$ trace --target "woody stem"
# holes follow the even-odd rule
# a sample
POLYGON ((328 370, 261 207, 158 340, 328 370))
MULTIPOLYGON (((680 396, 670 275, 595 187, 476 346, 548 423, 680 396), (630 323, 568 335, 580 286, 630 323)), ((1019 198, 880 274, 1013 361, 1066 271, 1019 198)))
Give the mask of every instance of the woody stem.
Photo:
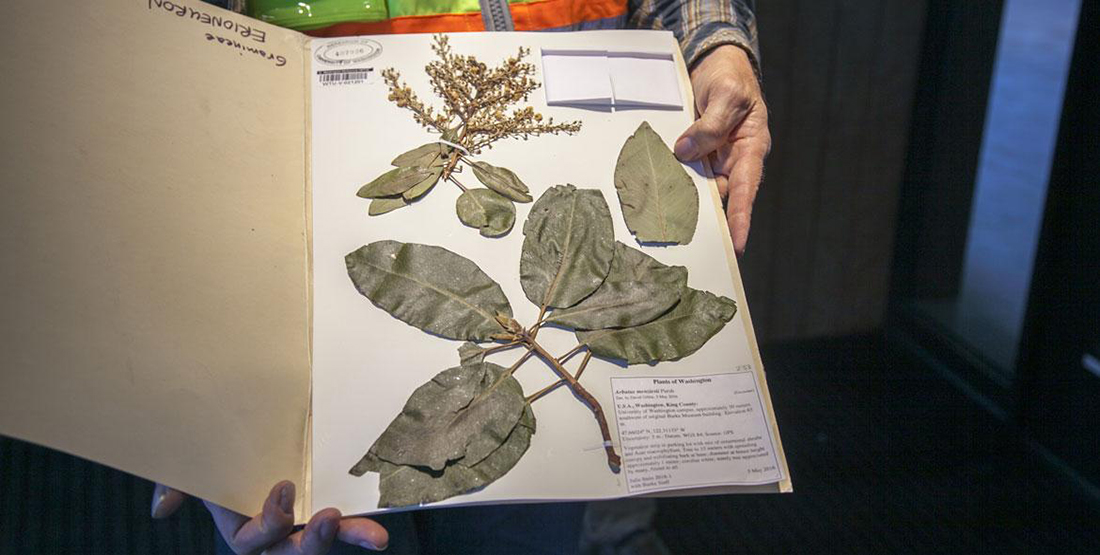
MULTIPOLYGON (((532 403, 566 383, 564 380, 560 379, 555 382, 545 387, 539 391, 526 398, 528 403, 532 403)), ((577 371, 574 375, 574 379, 579 380, 592 355, 590 350, 586 355, 577 371)), ((571 355, 567 355, 557 359, 562 363, 571 355)))
POLYGON ((546 313, 549 307, 545 304, 540 308, 540 310, 536 323, 528 329, 528 333, 531 335, 532 341, 537 335, 539 330, 543 324, 546 313))
POLYGON ((533 352, 529 347, 528 349, 512 366, 508 368, 504 375, 510 375, 514 374, 517 369, 532 356, 533 352))
POLYGON ((596 398, 589 392, 551 355, 528 334, 524 333, 520 336, 530 349, 550 365, 555 372, 581 400, 585 402, 593 412, 599 426, 604 443, 604 448, 607 455, 608 463, 613 472, 618 473, 621 468, 621 459, 614 449, 609 427, 602 407, 596 398))
MULTIPOLYGON (((456 184, 463 192, 467 191, 467 188, 457 181, 452 175, 458 163, 463 157, 461 153, 457 150, 453 150, 453 155, 445 167, 441 175, 445 179, 449 180, 456 184)), ((462 133, 455 142, 461 145, 467 136, 467 132, 464 125, 462 133)))
POLYGON ((484 350, 483 355, 487 356, 488 355, 497 352, 510 349, 516 347, 522 343, 519 341, 513 341, 506 343, 497 345, 488 348, 484 350))

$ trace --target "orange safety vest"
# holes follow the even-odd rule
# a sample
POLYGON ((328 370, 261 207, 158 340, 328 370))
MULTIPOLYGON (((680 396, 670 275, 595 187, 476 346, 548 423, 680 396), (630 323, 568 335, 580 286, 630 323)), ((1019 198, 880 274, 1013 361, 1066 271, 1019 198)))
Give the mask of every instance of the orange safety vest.
MULTIPOLYGON (((311 36, 326 37, 378 34, 486 31, 478 0, 388 0, 390 18, 382 21, 341 23, 305 32, 311 36)), ((575 30, 621 28, 626 18, 627 0, 507 0, 515 31, 553 30, 575 30)))

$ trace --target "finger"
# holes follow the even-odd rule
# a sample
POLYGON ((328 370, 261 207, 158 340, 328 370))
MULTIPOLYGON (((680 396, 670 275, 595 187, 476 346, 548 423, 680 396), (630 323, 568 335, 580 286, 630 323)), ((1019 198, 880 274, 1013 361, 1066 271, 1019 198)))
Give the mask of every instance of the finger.
POLYGON ((715 178, 720 195, 720 197, 724 207, 728 205, 728 177, 720 174, 716 174, 715 178))
POLYGON ((728 142, 733 129, 743 121, 748 112, 747 103, 730 92, 711 101, 699 119, 690 126, 675 143, 674 150, 677 157, 682 161, 695 161, 716 150, 722 145, 728 142))
POLYGON ((310 520, 302 530, 290 536, 266 551, 264 555, 323 555, 328 553, 336 537, 340 523, 341 513, 332 507, 318 512, 310 520))
POLYGON ((389 538, 387 530, 380 524, 372 520, 364 518, 349 518, 341 521, 339 527, 337 536, 340 541, 372 550, 384 550, 388 546, 389 538))
POLYGON ((734 247, 738 254, 743 254, 746 247, 751 221, 752 208, 760 185, 767 149, 765 145, 750 142, 744 145, 735 145, 733 167, 729 177, 727 218, 734 247))
POLYGON ((708 159, 710 163, 711 171, 717 183, 717 187, 724 207, 728 193, 727 184, 728 171, 723 169, 723 151, 728 151, 728 148, 724 146, 717 152, 711 155, 708 159))
POLYGON ((293 529, 294 520, 293 509, 295 494, 295 485, 287 480, 279 483, 272 489, 264 503, 262 512, 251 519, 212 503, 206 502, 217 528, 232 550, 239 555, 257 553, 287 537, 293 529))
POLYGON ((186 494, 156 482, 152 498, 151 509, 151 514, 152 518, 157 519, 165 518, 175 513, 186 498, 186 494))
POLYGON ((727 142, 716 151, 714 155, 714 163, 712 167, 715 174, 725 176, 729 176, 733 170, 734 163, 735 161, 732 142, 727 142))

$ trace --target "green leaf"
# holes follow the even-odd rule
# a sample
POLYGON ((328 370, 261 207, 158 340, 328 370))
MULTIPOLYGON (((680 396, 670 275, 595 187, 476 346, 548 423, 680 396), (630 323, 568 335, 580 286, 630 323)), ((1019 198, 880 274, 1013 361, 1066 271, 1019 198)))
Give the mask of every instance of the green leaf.
POLYGON ((614 180, 627 226, 640 242, 686 244, 690 243, 697 225, 699 211, 699 195, 693 181, 672 152, 647 122, 643 122, 632 136, 625 142, 617 161, 614 180))
POLYGON ((482 363, 484 359, 486 349, 472 342, 464 342, 458 349, 460 360, 460 364, 464 365, 482 363))
POLYGON ((670 312, 649 323, 629 328, 577 332, 578 341, 587 345, 596 356, 623 360, 630 364, 659 362, 679 359, 694 353, 729 322, 736 312, 735 301, 714 294, 685 287, 680 301, 670 312))
POLYGON ((520 274, 521 285, 528 299, 536 305, 563 308, 573 306, 599 288, 609 271, 614 254, 614 234, 609 209, 600 191, 592 189, 577 189, 571 185, 557 185, 546 191, 534 204, 523 229, 525 237, 521 253, 520 274))
POLYGON ((430 171, 428 176, 418 183, 403 193, 402 196, 406 201, 412 201, 424 195, 438 182, 443 170, 441 167, 436 167, 430 171))
POLYGON ((496 318, 497 314, 512 317, 511 307, 499 285, 485 274, 474 262, 441 247, 385 240, 372 243, 348 254, 345 258, 348 274, 358 291, 391 315, 419 329, 451 339, 475 341, 488 341, 492 335, 504 331, 496 318))
POLYGON ((400 196, 394 197, 384 197, 373 199, 370 204, 368 210, 368 215, 373 216, 384 214, 406 206, 409 204, 400 196))
POLYGON ((450 152, 451 148, 437 142, 433 142, 418 147, 402 154, 397 157, 391 162, 393 166, 402 167, 427 167, 440 164, 450 152))
POLYGON ((384 461, 378 461, 380 476, 379 486, 380 496, 379 508, 410 506, 436 502, 487 486, 504 475, 513 468, 529 447, 531 438, 535 431, 535 418, 530 405, 526 405, 521 418, 502 445, 481 461, 468 466, 463 459, 449 464, 441 471, 432 471, 423 467, 393 465, 384 461))
POLYGON ((481 235, 488 237, 497 237, 508 233, 514 225, 516 216, 515 207, 511 200, 491 190, 478 188, 464 191, 456 201, 456 211, 463 224, 475 228, 479 228, 481 235))
POLYGON ((664 284, 677 284, 681 286, 686 285, 687 275, 687 269, 681 266, 667 266, 641 251, 616 240, 615 247, 615 257, 612 268, 622 280, 649 281, 664 284))
POLYGON ((572 328, 585 330, 635 326, 652 321, 666 312, 679 301, 687 280, 687 268, 666 266, 640 251, 616 241, 614 258, 606 280, 596 291, 573 307, 556 310, 547 318, 548 322, 572 328))
POLYGON ((490 189, 516 202, 527 203, 533 200, 526 185, 512 171, 505 168, 493 166, 481 161, 471 162, 472 169, 477 179, 490 189))
POLYGON ((442 372, 413 392, 401 412, 374 443, 361 461, 350 471, 355 474, 378 468, 377 460, 399 465, 421 466, 436 471, 443 470, 448 463, 462 459, 464 465, 472 466, 486 458, 505 442, 515 426, 527 404, 521 386, 505 368, 495 364, 484 362, 455 367, 442 372))
POLYGON ((399 195, 426 179, 434 170, 428 168, 414 167, 401 167, 389 171, 359 189, 357 196, 364 198, 375 198, 399 195))

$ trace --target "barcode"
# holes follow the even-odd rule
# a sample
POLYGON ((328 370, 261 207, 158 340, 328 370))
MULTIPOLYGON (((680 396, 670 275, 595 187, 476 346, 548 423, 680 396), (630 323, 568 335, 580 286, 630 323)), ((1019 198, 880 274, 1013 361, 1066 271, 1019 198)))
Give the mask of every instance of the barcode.
POLYGON ((374 68, 350 68, 352 69, 330 70, 318 71, 319 82, 323 85, 333 85, 352 84, 364 82, 367 80, 374 68))

